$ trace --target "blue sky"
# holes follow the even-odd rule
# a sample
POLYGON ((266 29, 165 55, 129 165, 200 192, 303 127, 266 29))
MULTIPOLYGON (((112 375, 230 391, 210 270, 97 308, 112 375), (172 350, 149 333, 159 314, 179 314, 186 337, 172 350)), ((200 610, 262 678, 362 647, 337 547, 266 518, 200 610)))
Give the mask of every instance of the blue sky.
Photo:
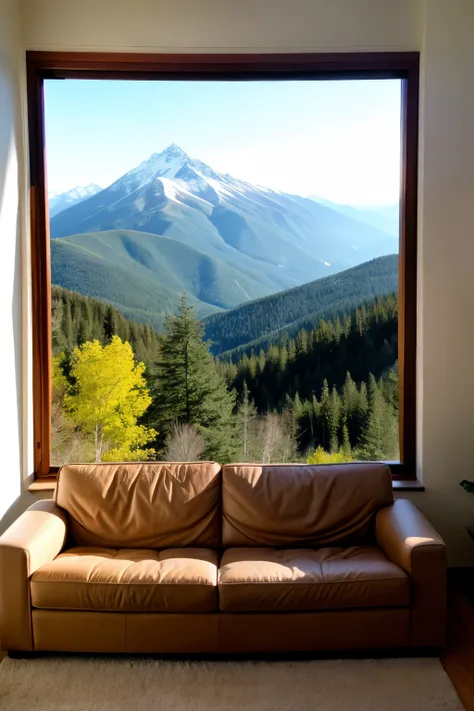
POLYGON ((385 205, 398 201, 400 165, 400 80, 362 81, 194 82, 129 82, 123 81, 47 80, 45 84, 46 138, 49 191, 60 191, 93 182, 105 187, 154 153, 159 152, 172 143, 178 143, 190 156, 200 159, 218 171, 278 190, 305 195, 317 195, 336 202, 354 205, 385 205))

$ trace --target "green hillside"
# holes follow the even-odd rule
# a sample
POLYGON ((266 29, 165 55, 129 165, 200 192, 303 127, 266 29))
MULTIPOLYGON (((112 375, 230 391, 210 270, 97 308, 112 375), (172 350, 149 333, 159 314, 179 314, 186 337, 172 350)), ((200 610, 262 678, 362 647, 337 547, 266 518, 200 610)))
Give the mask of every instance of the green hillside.
POLYGON ((240 306, 227 312, 212 315, 205 319, 206 337, 211 340, 213 353, 217 355, 233 351, 233 359, 254 348, 267 347, 270 343, 280 340, 283 334, 290 337, 303 328, 310 329, 315 327, 321 318, 332 318, 345 311, 353 309, 366 300, 398 290, 398 254, 378 258, 342 272, 240 306))
POLYGON ((181 294, 186 290, 191 305, 195 306, 198 314, 201 318, 223 309, 230 309, 246 300, 252 300, 269 293, 270 289, 256 274, 241 273, 220 261, 190 246, 163 236, 125 230, 114 230, 105 232, 83 234, 51 240, 52 283, 113 304, 126 316, 140 322, 147 322, 159 330, 167 313, 175 312, 181 294))

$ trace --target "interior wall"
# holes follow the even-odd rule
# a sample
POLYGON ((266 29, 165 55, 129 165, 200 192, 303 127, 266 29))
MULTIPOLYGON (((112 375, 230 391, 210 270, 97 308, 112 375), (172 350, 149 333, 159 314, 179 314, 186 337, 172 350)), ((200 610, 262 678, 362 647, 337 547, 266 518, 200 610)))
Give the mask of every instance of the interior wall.
POLYGON ((421 13, 420 0, 233 0, 126 0, 23 0, 23 38, 27 49, 114 51, 207 51, 211 52, 266 51, 370 50, 413 49, 418 48, 421 13))
POLYGON ((474 3, 470 0, 427 0, 422 49, 420 152, 419 287, 419 337, 418 370, 419 401, 418 424, 420 461, 418 467, 427 490, 417 501, 437 526, 447 543, 452 565, 474 564, 474 547, 465 530, 466 525, 474 525, 474 498, 458 486, 463 478, 474 480, 474 332, 471 313, 474 302, 474 280, 471 273, 474 260, 474 85, 472 74, 474 63, 474 43, 472 37, 474 22, 474 3))
MULTIPOLYGON (((474 523, 474 500, 457 486, 461 477, 473 478, 474 369, 469 361, 474 345, 469 320, 469 306, 474 300, 474 280, 468 274, 474 258, 472 232, 474 201, 470 194, 474 186, 473 134, 474 112, 471 70, 474 65, 474 46, 469 35, 474 23, 473 0, 270 0, 175 0, 172 4, 163 0, 43 0, 22 0, 22 39, 24 48, 42 50, 192 52, 414 50, 422 51, 420 147, 418 426, 419 461, 418 473, 427 491, 410 495, 438 527, 447 542, 450 565, 474 564, 474 549, 466 534, 465 525, 474 523)), ((19 426, 10 425, 8 441, 13 450, 7 476, 11 478, 9 498, 18 491, 21 440, 19 426)), ((18 329, 11 329, 7 370, 18 373, 18 329)), ((11 257, 19 238, 11 219, 15 212, 10 201, 7 214, 11 257)), ((17 88, 2 79, 1 90, 13 107, 17 88)), ((21 410, 14 381, 8 401, 19 419, 21 410)), ((19 287, 10 285, 10 294, 18 312, 19 287)), ((11 323, 7 307, 2 299, 2 322, 11 323)), ((16 145, 9 181, 15 184, 16 145)), ((14 1, 0 0, 0 9, 12 9, 14 1)), ((11 116, 1 134, 10 132, 16 108, 11 116)), ((26 192, 22 191, 22 212, 26 212, 26 192)), ((5 37, 12 32, 1 23, 5 37)), ((18 199, 13 188, 13 203, 18 199)), ((14 509, 21 510, 22 500, 14 509)))
POLYGON ((24 206, 20 206, 20 195, 24 196, 24 153, 21 110, 21 49, 19 5, 15 0, 0 0, 0 236, 2 257, 0 261, 0 326, 1 330, 0 367, 2 374, 1 392, 0 431, 2 458, 0 474, 0 519, 22 493, 22 473, 24 469, 24 409, 23 396, 25 391, 22 349, 23 334, 22 263, 22 243, 24 206))

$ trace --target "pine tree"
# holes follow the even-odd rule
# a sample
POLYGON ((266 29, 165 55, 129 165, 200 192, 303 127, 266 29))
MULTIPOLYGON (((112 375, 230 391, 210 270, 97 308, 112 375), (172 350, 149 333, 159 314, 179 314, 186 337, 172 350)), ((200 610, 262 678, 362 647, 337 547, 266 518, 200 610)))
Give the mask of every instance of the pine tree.
MULTIPOLYGON (((81 304, 81 310, 78 309, 78 315, 80 319, 81 337, 83 342, 91 340, 92 336, 92 308, 91 303, 89 299, 84 299, 81 304)), ((80 345, 79 336, 79 327, 78 330, 78 342, 80 345)))
POLYGON ((307 353, 308 349, 308 335, 307 330, 303 329, 299 331, 296 337, 296 351, 297 355, 307 353))
POLYGON ((359 399, 359 394, 356 383, 353 380, 349 371, 347 371, 346 376, 341 395, 343 412, 345 417, 348 419, 352 418, 357 410, 359 399))
POLYGON ((286 369, 288 361, 288 350, 286 346, 287 345, 283 345, 280 351, 279 373, 279 374, 283 375, 286 369))
POLYGON ((369 380, 368 396, 369 406, 367 423, 363 433, 359 455, 362 459, 375 461, 384 460, 392 460, 398 458, 398 433, 397 422, 391 405, 386 402, 374 376, 370 373, 369 380))
POLYGON ((398 360, 393 367, 382 377, 380 386, 387 402, 391 404, 396 415, 398 418, 399 406, 399 391, 398 368, 398 360))
POLYGON ((224 463, 232 460, 236 450, 234 409, 236 396, 235 391, 229 391, 223 378, 218 375, 209 348, 209 344, 203 341, 204 329, 202 323, 195 317, 194 309, 187 304, 186 296, 183 295, 177 315, 167 317, 160 356, 154 375, 153 396, 154 401, 151 412, 151 420, 159 431, 166 434, 174 422, 194 424, 206 442, 205 456, 224 463))
MULTIPOLYGON (((282 412, 282 424, 287 433, 292 447, 294 444, 295 456, 300 436, 301 425, 301 421, 304 414, 303 405, 298 393, 296 393, 294 399, 287 395, 285 405, 282 412)), ((289 450, 287 455, 289 457, 289 450)))
POLYGON ((54 355, 58 354, 66 348, 65 338, 63 330, 64 310, 64 302, 60 299, 56 299, 52 298, 52 315, 51 320, 52 342, 52 347, 54 355))
POLYGON ((360 386, 357 409, 354 420, 354 430, 356 442, 359 442, 366 427, 367 423, 369 404, 368 399, 367 386, 365 382, 362 382, 360 386))
POLYGON ((256 436, 255 427, 258 413, 254 404, 250 397, 249 389, 244 379, 242 397, 238 407, 236 419, 237 433, 241 454, 238 458, 245 462, 251 461, 254 457, 252 455, 255 450, 254 446, 256 436))
POLYGON ((330 409, 330 399, 328 383, 326 377, 323 382, 320 400, 319 409, 320 435, 322 446, 325 450, 329 447, 330 429, 329 431, 330 409))
POLYGON ((339 447, 339 440, 338 435, 341 410, 341 402, 335 386, 333 386, 330 396, 328 421, 330 452, 334 453, 338 451, 339 447))
POLYGON ((67 351, 71 351, 74 346, 74 339, 72 318, 70 302, 68 298, 64 309, 63 328, 62 326, 65 340, 65 347, 67 351))
POLYGON ((311 441, 311 447, 314 447, 315 443, 318 425, 320 413, 320 404, 317 399, 316 395, 313 393, 311 402, 310 403, 310 419, 311 441))
POLYGON ((342 427, 342 445, 340 449, 340 453, 345 457, 345 461, 352 461, 352 450, 349 435, 349 431, 345 420, 342 427))
POLYGON ((108 306, 105 314, 104 323, 104 337, 105 343, 110 343, 113 337, 117 332, 117 323, 115 311, 112 306, 108 306))
POLYGON ((349 433, 353 433, 353 443, 355 443, 360 424, 358 420, 358 410, 360 402, 360 397, 358 389, 349 372, 347 372, 341 395, 342 409, 342 414, 344 421, 349 433))
POLYGON ((88 339, 88 331, 85 323, 82 319, 79 323, 78 327, 77 336, 77 344, 80 346, 84 344, 88 339))

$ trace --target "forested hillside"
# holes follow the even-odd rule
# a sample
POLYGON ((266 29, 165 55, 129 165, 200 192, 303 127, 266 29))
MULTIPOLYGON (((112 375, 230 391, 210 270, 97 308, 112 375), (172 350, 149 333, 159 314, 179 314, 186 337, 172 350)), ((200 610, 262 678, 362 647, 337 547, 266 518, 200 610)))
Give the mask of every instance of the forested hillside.
MULTIPOLYGON (((191 247, 161 236, 122 230, 83 234, 51 241, 51 266, 53 283, 98 299, 111 303, 127 317, 142 323, 149 323, 157 330, 162 329, 166 314, 177 311, 181 293, 186 290, 190 303, 196 306, 198 315, 202 317, 219 310, 223 304, 227 309, 239 303, 244 295, 234 279, 239 275, 218 261, 191 247)), ((253 298, 269 292, 250 277, 240 280, 253 298)))
POLYGON ((204 320, 206 337, 212 341, 212 351, 215 355, 243 347, 232 354, 234 360, 252 348, 267 348, 270 343, 279 340, 283 333, 292 338, 300 329, 311 329, 317 326, 321 318, 330 319, 349 311, 371 298, 396 291, 398 283, 398 254, 378 258, 338 274, 313 281, 304 285, 244 304, 230 311, 210 316, 204 320))
POLYGON ((295 338, 242 358, 238 363, 212 358, 202 325, 183 295, 179 311, 166 319, 164 335, 159 336, 149 327, 128 322, 114 308, 55 287, 53 294, 55 355, 53 366, 53 460, 58 461, 102 461, 119 456, 134 459, 154 458, 188 460, 209 457, 223 463, 237 459, 245 461, 349 461, 353 459, 396 459, 398 455, 397 295, 378 298, 331 321, 322 321, 316 329, 299 331, 295 338))
POLYGON ((373 407, 380 408, 378 418, 383 420, 379 449, 385 453, 382 458, 395 458, 398 445, 397 433, 398 413, 398 300, 395 294, 377 299, 332 321, 322 321, 318 327, 310 331, 302 330, 292 339, 240 359, 236 365, 224 362, 220 367, 222 372, 237 390, 242 399, 247 391, 260 415, 273 411, 283 413, 290 407, 297 430, 298 449, 300 453, 319 445, 324 449, 336 452, 343 446, 348 444, 363 454, 373 407))
POLYGON ((51 294, 52 306, 52 344, 54 357, 62 352, 70 353, 74 348, 88 341, 97 340, 102 344, 110 341, 113 335, 117 335, 124 341, 129 341, 138 360, 150 364, 157 359, 160 337, 148 324, 138 324, 125 318, 119 310, 101 301, 72 292, 59 286, 53 285, 51 294))

